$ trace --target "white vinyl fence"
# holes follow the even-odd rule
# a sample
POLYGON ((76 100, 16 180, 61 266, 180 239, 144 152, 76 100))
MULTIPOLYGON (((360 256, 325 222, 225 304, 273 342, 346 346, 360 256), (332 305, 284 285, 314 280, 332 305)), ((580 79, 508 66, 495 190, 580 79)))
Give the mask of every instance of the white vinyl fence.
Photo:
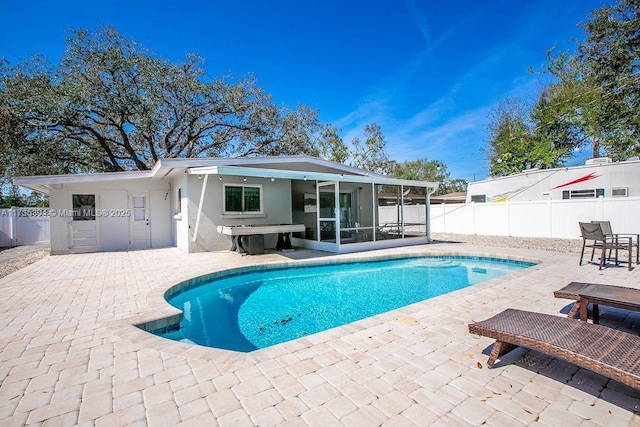
MULTIPOLYGON (((493 203, 476 203, 429 205, 431 233, 446 233, 530 237, 580 239, 578 222, 588 222, 594 220, 607 220, 611 222, 614 232, 640 234, 640 197, 626 197, 624 198, 605 198, 578 200, 557 200, 493 203)), ((0 210, 0 247, 50 243, 49 215, 49 208, 13 208, 0 210)), ((424 224, 425 205, 404 206, 403 218, 408 225, 407 231, 424 233, 424 227, 414 224, 424 224)), ((398 217, 397 206, 381 207, 378 212, 380 223, 397 223, 398 217)))
MULTIPOLYGON (((495 203, 478 203, 430 205, 430 218, 431 232, 486 235, 577 239, 581 237, 578 222, 588 222, 594 220, 607 220, 611 222, 614 233, 640 233, 640 197, 627 197, 623 198, 605 198, 577 200, 555 200, 495 203)), ((416 209, 424 209, 424 206, 417 206, 416 209)), ((404 209, 413 208, 413 206, 408 206, 404 209)))
POLYGON ((6 247, 36 244, 45 244, 50 242, 49 208, 14 208, 8 209, 0 209, 0 247, 6 247))

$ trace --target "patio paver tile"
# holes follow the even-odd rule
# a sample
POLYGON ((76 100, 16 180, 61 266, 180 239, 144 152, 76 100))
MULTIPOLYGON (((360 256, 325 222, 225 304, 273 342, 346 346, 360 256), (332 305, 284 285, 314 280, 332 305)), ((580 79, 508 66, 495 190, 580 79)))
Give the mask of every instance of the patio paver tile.
POLYGON ((293 397, 282 401, 275 406, 276 408, 283 416, 287 420, 298 417, 309 410, 309 408, 301 399, 297 397, 293 397))
POLYGON ((389 417, 399 414, 413 404, 413 401, 404 394, 396 390, 395 390, 373 401, 371 405, 379 410, 389 417))
POLYGON ((342 419, 345 426, 350 427, 381 425, 385 421, 386 417, 382 412, 370 405, 361 408, 351 413, 342 419))
POLYGON ((257 411, 250 416, 252 420, 256 426, 265 427, 271 427, 278 426, 284 421, 285 421, 281 413, 274 407, 271 406, 258 411, 257 411))
POLYGON ((308 424, 306 425, 313 426, 322 427, 341 426, 343 425, 328 409, 322 406, 317 407, 313 408, 301 415, 302 420, 308 424))
POLYGON ((211 394, 206 397, 208 403, 212 410, 214 415, 219 418, 242 407, 241 404, 231 390, 226 389, 211 394))
MULTIPOLYGON (((145 425, 318 425, 325 427, 332 425, 469 425, 486 421, 490 425, 573 425, 640 426, 640 393, 608 379, 544 355, 520 348, 506 355, 494 369, 487 369, 485 350, 492 340, 468 334, 467 323, 489 317, 505 308, 525 304, 528 309, 557 315, 569 302, 553 299, 552 292, 570 281, 598 280, 613 284, 640 287, 640 269, 612 268, 599 272, 596 265, 578 266, 575 254, 443 244, 384 250, 380 254, 459 252, 492 252, 541 259, 543 263, 533 268, 344 326, 246 355, 175 343, 146 333, 132 326, 131 316, 157 314, 168 308, 161 295, 169 286, 195 276, 230 267, 282 261, 295 262, 295 257, 324 257, 328 254, 299 251, 289 254, 268 253, 257 257, 241 257, 231 253, 185 254, 174 248, 153 250, 49 257, 0 280, 0 287, 6 296, 0 303, 0 424, 5 425, 145 425), (411 327, 393 322, 400 315, 416 318, 420 323, 411 327)), ((639 316, 602 309, 603 321, 637 322, 639 316)), ((329 255, 327 259, 368 257, 364 254, 329 255)))
POLYGON ((173 401, 168 401, 152 406, 146 405, 146 413, 147 421, 150 426, 162 426, 175 425, 181 421, 180 411, 173 401))
POLYGON ((479 425, 484 424, 489 417, 495 412, 495 410, 481 401, 473 397, 470 397, 454 407, 451 413, 457 416, 469 423, 473 425, 479 425))
POLYGON ((205 398, 199 398, 182 404, 178 403, 178 407, 180 415, 180 417, 183 421, 187 421, 194 418, 206 413, 210 413, 210 409, 208 403, 205 398))
POLYGON ((96 396, 82 400, 78 417, 78 421, 81 422, 94 420, 100 417, 108 414, 112 412, 112 406, 113 402, 110 398, 102 396, 96 396))
POLYGON ((253 422, 243 409, 239 409, 228 413, 216 419, 218 423, 221 427, 245 427, 243 426, 251 427, 255 426, 253 422))
POLYGON ((27 421, 28 424, 36 423, 68 413, 78 411, 80 407, 80 401, 72 399, 57 403, 38 407, 31 411, 28 416, 27 421))
POLYGON ((161 383, 149 387, 143 390, 143 397, 146 407, 148 408, 167 402, 174 401, 174 394, 169 384, 167 383, 161 383))

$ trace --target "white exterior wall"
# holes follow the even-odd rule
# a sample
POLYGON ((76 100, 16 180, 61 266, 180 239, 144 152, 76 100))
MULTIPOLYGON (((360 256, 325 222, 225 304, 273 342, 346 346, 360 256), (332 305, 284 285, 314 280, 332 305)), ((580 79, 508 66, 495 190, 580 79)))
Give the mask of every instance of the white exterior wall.
MULTIPOLYGON (((182 243, 185 231, 187 234, 188 252, 195 252, 229 250, 232 244, 231 237, 217 233, 217 226, 224 225, 292 224, 291 185, 290 179, 277 179, 273 181, 268 179, 248 177, 246 182, 243 177, 225 175, 221 181, 217 175, 210 175, 208 179, 197 236, 194 242, 193 238, 203 184, 206 176, 186 175, 188 191, 186 213, 183 208, 182 222, 186 220, 188 224, 186 228, 182 224, 177 241, 182 243), (263 214, 224 215, 224 207, 223 188, 224 184, 253 185, 262 185, 262 192, 263 214)), ((264 248, 276 248, 277 234, 265 235, 264 248)))
POLYGON ((190 206, 189 199, 191 193, 187 183, 188 176, 185 174, 181 174, 178 178, 174 179, 172 184, 173 198, 172 217, 173 225, 174 241, 177 247, 185 252, 189 252, 189 210, 190 206), (181 196, 181 200, 178 201, 178 189, 180 189, 181 196), (177 203, 180 203, 180 213, 178 213, 177 203))
POLYGON ((583 190, 600 188, 605 190, 605 197, 612 197, 612 188, 628 188, 628 197, 640 197, 640 161, 635 160, 617 163, 609 163, 598 165, 588 165, 565 168, 534 170, 508 176, 469 183, 467 193, 467 202, 472 201, 472 196, 485 195, 488 202, 505 197, 512 201, 531 201, 552 199, 561 201, 563 190, 583 190), (558 188, 554 188, 582 178, 593 173, 593 178, 584 181, 558 188))
POLYGON ((150 247, 161 247, 173 245, 174 241, 171 231, 171 214, 170 209, 172 197, 169 181, 163 180, 139 179, 133 180, 125 180, 64 184, 50 191, 49 199, 50 203, 51 250, 53 254, 121 250, 129 250, 131 241, 131 196, 135 194, 145 195, 148 208, 148 229, 150 247), (72 194, 96 194, 96 210, 101 212, 94 221, 74 221, 72 215, 72 194))
MULTIPOLYGON (((70 252, 69 243, 69 219, 61 216, 50 216, 50 236, 51 254, 66 253, 70 252)), ((58 210, 69 209, 70 204, 70 200, 67 200, 67 191, 63 189, 56 189, 49 192, 49 204, 52 210, 58 210)))

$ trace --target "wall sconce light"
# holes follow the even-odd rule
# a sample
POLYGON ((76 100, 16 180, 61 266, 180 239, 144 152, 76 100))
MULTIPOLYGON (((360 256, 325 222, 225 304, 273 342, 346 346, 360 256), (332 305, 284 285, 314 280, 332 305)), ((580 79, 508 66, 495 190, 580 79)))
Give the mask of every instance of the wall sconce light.
POLYGON ((304 176, 304 181, 307 181, 307 176, 304 176))
POLYGON ((247 177, 244 177, 243 180, 245 183, 247 181, 247 177))
POLYGON ((222 181, 222 176, 219 176, 219 180, 222 181))
POLYGON ((275 181, 275 180, 272 176, 271 179, 272 182, 275 181))
POLYGON ((198 176, 199 179, 202 179, 202 175, 200 173, 198 176))

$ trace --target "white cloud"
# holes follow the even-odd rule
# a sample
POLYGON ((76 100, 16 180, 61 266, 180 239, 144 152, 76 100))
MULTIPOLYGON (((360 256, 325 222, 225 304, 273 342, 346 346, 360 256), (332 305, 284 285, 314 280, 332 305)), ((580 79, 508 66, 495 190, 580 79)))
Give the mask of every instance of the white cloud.
MULTIPOLYGON (((350 143, 355 137, 362 138, 364 125, 377 123, 386 137, 388 154, 393 160, 403 161, 424 157, 445 162, 454 178, 483 178, 486 173, 486 160, 481 148, 485 147, 489 113, 501 99, 512 96, 525 97, 540 90, 536 78, 528 76, 524 65, 521 73, 508 75, 509 81, 504 81, 503 69, 510 64, 521 43, 534 35, 531 28, 524 26, 504 43, 488 46, 481 59, 474 63, 468 63, 464 71, 446 92, 430 102, 428 96, 433 91, 443 92, 431 74, 423 72, 426 61, 435 61, 434 54, 438 48, 451 38, 463 32, 469 21, 488 11, 478 12, 453 26, 437 39, 432 41, 428 18, 411 0, 406 3, 425 43, 425 48, 418 53, 396 73, 371 90, 369 95, 351 112, 334 123, 342 130, 343 141, 350 143), (412 107, 404 102, 417 92, 424 92, 427 105, 413 112, 402 112, 412 107), (496 88, 481 87, 493 83, 496 88)), ((455 73, 460 70, 453 70, 449 73, 455 73)))

